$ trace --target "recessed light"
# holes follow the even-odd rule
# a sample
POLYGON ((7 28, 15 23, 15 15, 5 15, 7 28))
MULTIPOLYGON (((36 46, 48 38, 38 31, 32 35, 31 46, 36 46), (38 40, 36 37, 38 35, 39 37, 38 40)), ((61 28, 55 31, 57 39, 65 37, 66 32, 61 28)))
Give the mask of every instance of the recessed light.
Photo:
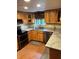
POLYGON ((23 0, 26 2, 30 2, 30 0, 23 0))
POLYGON ((41 5, 39 4, 37 4, 37 7, 41 7, 41 5))
POLYGON ((28 7, 24 7, 24 9, 28 9, 28 7))

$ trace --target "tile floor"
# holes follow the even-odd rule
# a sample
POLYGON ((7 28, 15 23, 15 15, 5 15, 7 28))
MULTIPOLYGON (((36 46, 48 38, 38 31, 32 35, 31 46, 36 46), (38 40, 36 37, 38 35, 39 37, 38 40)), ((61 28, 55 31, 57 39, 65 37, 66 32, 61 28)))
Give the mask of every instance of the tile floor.
POLYGON ((42 59, 49 59, 49 49, 47 48, 45 48, 45 50, 41 58, 42 59))
POLYGON ((49 59, 48 53, 49 55, 48 48, 45 48, 45 44, 38 42, 33 41, 31 42, 22 49, 17 52, 17 59, 49 59))

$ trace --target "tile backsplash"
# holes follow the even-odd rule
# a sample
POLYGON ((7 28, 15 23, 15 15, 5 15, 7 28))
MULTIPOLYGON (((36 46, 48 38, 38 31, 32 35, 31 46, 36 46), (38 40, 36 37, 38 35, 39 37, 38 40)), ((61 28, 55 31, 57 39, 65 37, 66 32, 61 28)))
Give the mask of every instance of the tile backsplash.
POLYGON ((60 29, 61 29, 61 25, 60 25, 54 24, 56 25, 46 25, 43 27, 50 29, 55 29, 53 28, 60 29))
MULTIPOLYGON (((49 25, 51 24, 47 24, 41 27, 43 27, 43 28, 55 30, 53 29, 57 30, 60 30, 61 32, 61 25, 55 24, 49 25)), ((20 27, 21 25, 21 29, 34 28, 34 24, 21 24, 20 27)))

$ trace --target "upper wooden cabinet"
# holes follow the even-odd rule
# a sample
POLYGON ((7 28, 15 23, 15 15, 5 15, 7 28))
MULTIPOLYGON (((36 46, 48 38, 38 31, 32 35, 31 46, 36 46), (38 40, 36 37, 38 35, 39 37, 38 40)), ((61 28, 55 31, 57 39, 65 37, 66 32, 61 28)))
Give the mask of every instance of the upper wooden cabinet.
POLYGON ((23 23, 28 23, 28 15, 22 12, 17 12, 17 19, 22 19, 23 23))
POLYGON ((51 10, 49 14, 50 16, 49 15, 50 23, 56 23, 58 19, 58 12, 55 10, 52 11, 51 10))
POLYGON ((33 23, 35 18, 35 17, 34 13, 29 13, 28 16, 28 23, 33 23))
POLYGON ((46 23, 57 23, 58 21, 58 10, 48 10, 50 11, 45 11, 44 15, 46 23))
POLYGON ((59 23, 60 21, 61 14, 60 16, 61 11, 60 13, 61 9, 52 9, 54 10, 50 10, 42 12, 37 12, 31 13, 33 12, 28 13, 22 12, 17 12, 17 19, 22 19, 23 21, 23 23, 28 24, 29 23, 33 23, 34 21, 34 19, 38 19, 45 18, 46 23, 59 23))
POLYGON ((27 13, 21 12, 17 12, 17 19, 22 19, 23 23, 28 24, 29 23, 33 23, 34 15, 33 13, 27 13))
POLYGON ((44 15, 46 23, 50 23, 49 17, 50 15, 49 16, 49 11, 45 11, 44 15))

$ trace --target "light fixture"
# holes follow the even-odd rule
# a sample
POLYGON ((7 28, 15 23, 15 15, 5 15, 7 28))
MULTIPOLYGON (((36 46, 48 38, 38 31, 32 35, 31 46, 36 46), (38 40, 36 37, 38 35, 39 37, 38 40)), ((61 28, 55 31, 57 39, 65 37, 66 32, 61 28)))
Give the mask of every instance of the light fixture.
POLYGON ((30 0, 23 0, 26 2, 30 2, 30 0))
POLYGON ((37 4, 37 7, 41 7, 41 5, 39 4, 37 4))
POLYGON ((25 6, 24 9, 28 9, 29 8, 25 6))

